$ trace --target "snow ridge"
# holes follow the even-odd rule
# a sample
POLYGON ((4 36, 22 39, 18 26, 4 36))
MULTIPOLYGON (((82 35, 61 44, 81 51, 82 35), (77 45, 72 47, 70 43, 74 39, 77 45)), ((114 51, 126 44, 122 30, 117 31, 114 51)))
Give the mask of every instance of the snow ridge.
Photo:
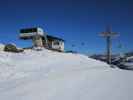
POLYGON ((132 100, 133 98, 133 90, 132 86, 133 80, 131 77, 133 75, 131 71, 125 71, 117 69, 112 69, 106 64, 102 62, 89 58, 86 56, 78 54, 67 53, 63 53, 55 52, 44 49, 42 51, 28 50, 26 50, 22 53, 9 53, 1 51, 0 52, 0 100, 132 100))

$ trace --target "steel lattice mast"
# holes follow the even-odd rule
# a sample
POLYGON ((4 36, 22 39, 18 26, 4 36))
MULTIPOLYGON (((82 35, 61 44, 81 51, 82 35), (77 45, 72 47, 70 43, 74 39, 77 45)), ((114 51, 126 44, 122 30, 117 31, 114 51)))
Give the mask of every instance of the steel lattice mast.
POLYGON ((105 39, 106 37, 107 47, 107 63, 110 64, 111 64, 111 58, 112 52, 111 54, 112 41, 112 37, 116 36, 118 33, 114 32, 112 32, 112 30, 110 26, 107 27, 105 32, 101 32, 101 37, 102 35, 105 39))

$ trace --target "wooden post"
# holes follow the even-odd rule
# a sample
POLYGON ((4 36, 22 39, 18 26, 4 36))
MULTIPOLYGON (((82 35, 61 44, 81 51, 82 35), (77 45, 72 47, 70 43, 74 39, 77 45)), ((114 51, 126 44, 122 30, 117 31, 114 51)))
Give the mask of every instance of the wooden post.
POLYGON ((111 37, 107 37, 107 63, 110 64, 111 64, 111 37))

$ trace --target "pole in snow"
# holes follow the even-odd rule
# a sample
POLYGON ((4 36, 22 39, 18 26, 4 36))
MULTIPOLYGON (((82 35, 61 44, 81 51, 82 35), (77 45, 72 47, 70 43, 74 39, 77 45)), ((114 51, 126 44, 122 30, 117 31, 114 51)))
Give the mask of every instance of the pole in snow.
POLYGON ((100 33, 102 37, 104 37, 106 39, 107 47, 107 63, 110 64, 111 64, 111 54, 112 56, 111 52, 112 38, 113 37, 117 35, 119 33, 113 32, 112 31, 112 30, 110 26, 108 27, 107 27, 105 32, 102 32, 100 33))

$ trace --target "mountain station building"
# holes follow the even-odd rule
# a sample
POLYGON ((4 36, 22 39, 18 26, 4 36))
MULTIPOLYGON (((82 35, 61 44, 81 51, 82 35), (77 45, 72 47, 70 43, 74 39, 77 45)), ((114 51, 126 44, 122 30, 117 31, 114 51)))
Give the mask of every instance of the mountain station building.
POLYGON ((43 47, 54 50, 60 51, 64 51, 64 40, 60 38, 53 36, 47 35, 47 33, 43 31, 43 29, 38 27, 36 28, 30 28, 22 29, 20 30, 20 34, 19 38, 24 40, 28 40, 31 39, 33 44, 33 47, 43 47))

